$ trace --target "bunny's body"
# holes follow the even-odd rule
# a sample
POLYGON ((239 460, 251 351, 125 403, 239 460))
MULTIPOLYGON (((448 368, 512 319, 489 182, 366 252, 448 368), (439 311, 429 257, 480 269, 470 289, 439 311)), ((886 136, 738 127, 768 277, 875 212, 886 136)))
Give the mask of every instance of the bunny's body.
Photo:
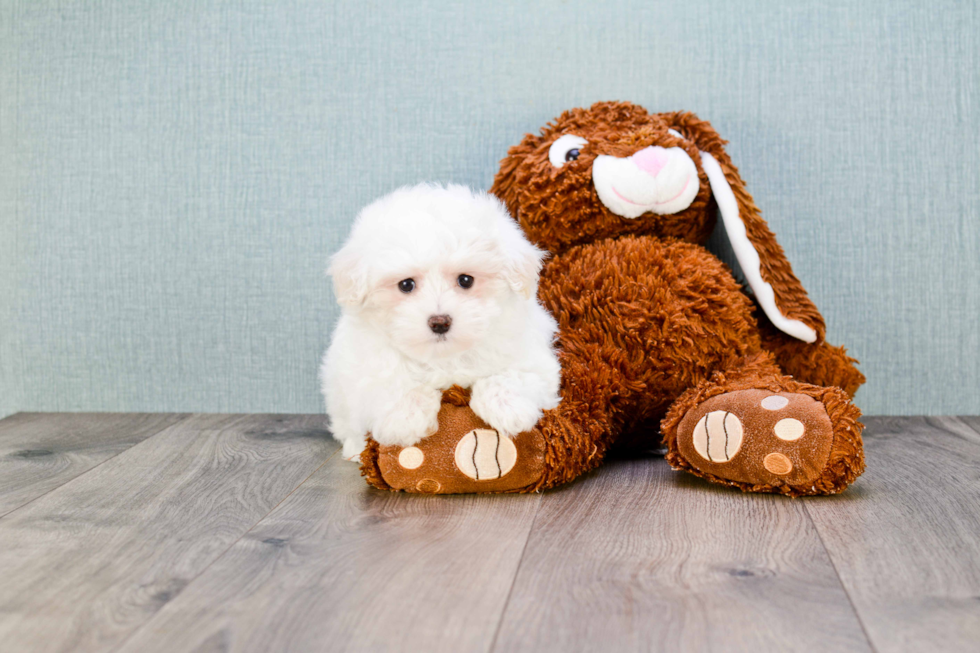
MULTIPOLYGON (((546 412, 532 434, 516 440, 518 454, 541 470, 534 482, 508 485, 501 476, 491 487, 461 477, 453 470, 420 468, 394 486, 385 480, 394 452, 370 447, 362 458, 366 475, 375 486, 414 491, 530 491, 562 484, 597 466, 613 445, 653 449, 665 442, 670 463, 713 481, 748 489, 796 495, 834 493, 842 490, 864 469, 858 412, 849 399, 864 379, 845 352, 824 342, 824 321, 795 276, 710 125, 689 113, 653 114, 628 103, 600 103, 588 109, 571 110, 509 151, 492 188, 519 221, 530 240, 553 255, 542 272, 538 296, 558 321, 563 383, 561 405, 546 412), (717 206, 756 301, 744 292, 725 265, 702 245, 714 227, 717 206)), ((462 437, 447 420, 431 443, 433 461, 462 437)))

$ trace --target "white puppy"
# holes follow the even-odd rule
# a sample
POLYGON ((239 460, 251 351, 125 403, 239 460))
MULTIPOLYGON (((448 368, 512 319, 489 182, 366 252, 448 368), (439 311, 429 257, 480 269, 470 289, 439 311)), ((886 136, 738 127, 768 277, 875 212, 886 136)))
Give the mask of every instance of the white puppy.
POLYGON ((321 366, 322 387, 334 437, 343 443, 343 456, 354 460, 363 449, 367 432, 380 444, 410 446, 436 431, 442 391, 455 384, 472 389, 470 407, 503 436, 512 437, 535 426, 543 411, 559 404, 560 367, 553 345, 557 324, 535 299, 543 253, 528 242, 501 202, 492 196, 457 185, 443 187, 425 184, 398 190, 362 209, 343 248, 332 257, 329 272, 342 313, 321 366))

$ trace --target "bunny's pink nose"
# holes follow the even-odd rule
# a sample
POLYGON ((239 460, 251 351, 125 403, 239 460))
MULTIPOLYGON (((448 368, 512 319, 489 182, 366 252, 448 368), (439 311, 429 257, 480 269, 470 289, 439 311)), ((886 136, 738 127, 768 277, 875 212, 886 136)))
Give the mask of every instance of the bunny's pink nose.
POLYGON ((658 146, 651 146, 635 153, 630 157, 633 163, 650 175, 654 177, 662 170, 669 160, 669 155, 667 150, 658 146))

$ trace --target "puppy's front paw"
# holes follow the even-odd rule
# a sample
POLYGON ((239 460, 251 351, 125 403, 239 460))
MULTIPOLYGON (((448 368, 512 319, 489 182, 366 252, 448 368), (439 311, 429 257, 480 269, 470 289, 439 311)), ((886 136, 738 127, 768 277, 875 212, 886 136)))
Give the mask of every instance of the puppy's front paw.
POLYGON ((346 460, 354 462, 359 462, 360 456, 365 446, 365 443, 363 437, 361 438, 351 438, 344 441, 341 454, 346 460))
POLYGON ((387 445, 412 446, 438 430, 438 415, 441 404, 441 393, 437 390, 416 390, 407 394, 378 420, 372 432, 372 436, 379 444, 387 445))
POLYGON ((493 382, 483 383, 478 382, 473 388, 470 406, 474 412, 502 435, 512 438, 520 433, 533 429, 542 416, 542 411, 536 404, 505 385, 493 382))

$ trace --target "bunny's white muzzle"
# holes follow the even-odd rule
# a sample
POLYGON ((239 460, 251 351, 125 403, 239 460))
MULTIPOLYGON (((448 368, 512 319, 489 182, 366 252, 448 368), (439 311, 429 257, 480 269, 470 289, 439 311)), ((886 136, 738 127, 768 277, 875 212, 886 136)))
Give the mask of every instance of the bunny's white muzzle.
POLYGON ((698 193, 699 183, 696 166, 686 152, 679 147, 667 148, 652 146, 643 149, 626 158, 603 155, 596 157, 592 167, 593 183, 602 202, 612 213, 627 218, 636 218, 647 212, 663 215, 676 213, 689 207, 698 193))

